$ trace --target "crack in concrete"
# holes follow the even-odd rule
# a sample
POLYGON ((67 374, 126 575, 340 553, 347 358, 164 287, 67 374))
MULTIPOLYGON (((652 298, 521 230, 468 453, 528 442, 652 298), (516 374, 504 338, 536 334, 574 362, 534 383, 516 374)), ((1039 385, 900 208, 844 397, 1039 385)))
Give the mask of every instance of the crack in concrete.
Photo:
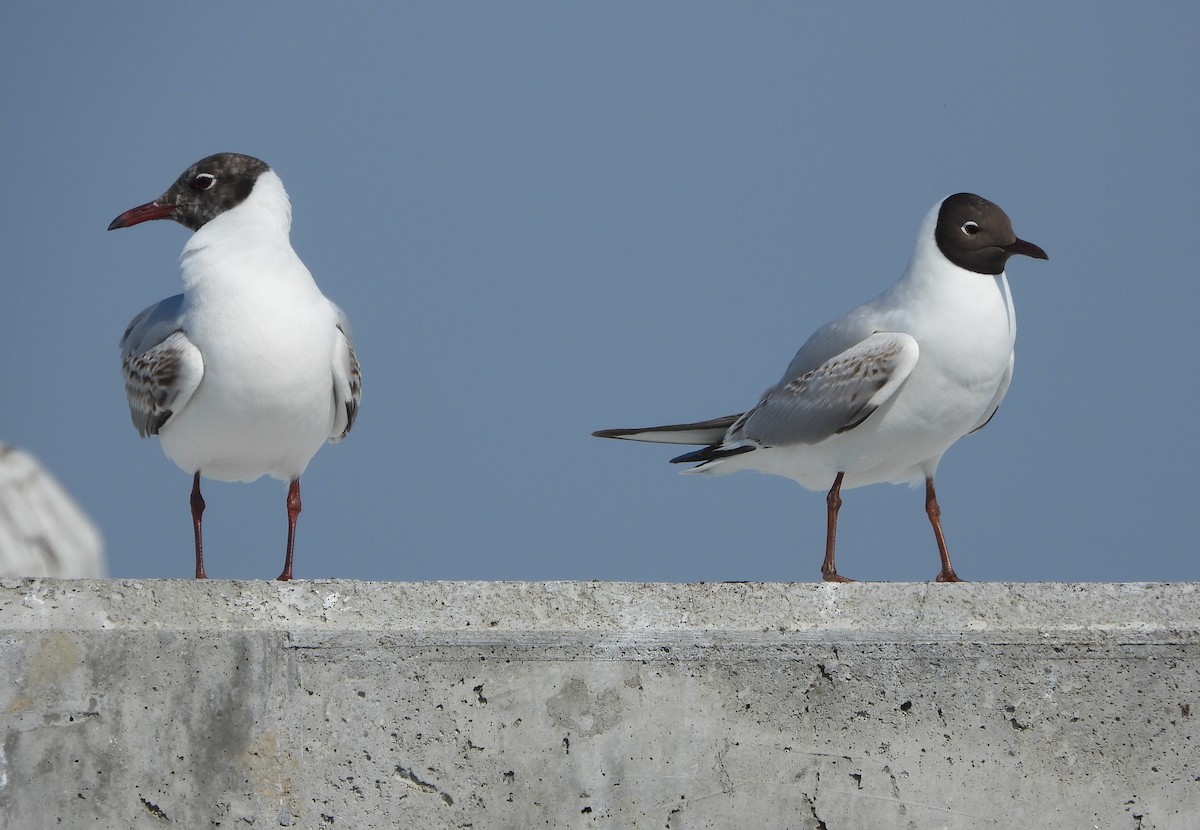
POLYGON ((147 811, 156 817, 167 822, 171 822, 171 820, 165 812, 157 805, 150 802, 143 797, 139 797, 140 802, 143 804, 147 811))
POLYGON ((815 830, 828 830, 828 827, 824 820, 818 815, 816 802, 817 800, 817 791, 820 785, 820 771, 814 771, 814 776, 813 791, 811 795, 803 794, 806 800, 813 819, 815 823, 815 830))
POLYGON ((102 714, 98 711, 49 712, 39 712, 25 711, 14 714, 6 713, 7 717, 5 727, 12 732, 25 732, 47 728, 65 728, 82 724, 94 719, 99 719, 102 714))
POLYGON ((453 805, 453 798, 447 793, 441 790, 436 786, 423 780, 411 769, 405 768, 401 765, 397 765, 395 769, 396 776, 419 791, 426 793, 438 795, 447 806, 453 805))
POLYGON ((717 780, 724 793, 731 794, 735 792, 735 786, 725 764, 725 756, 731 746, 735 745, 733 741, 726 740, 723 748, 717 752, 716 757, 717 764, 716 771, 717 780))

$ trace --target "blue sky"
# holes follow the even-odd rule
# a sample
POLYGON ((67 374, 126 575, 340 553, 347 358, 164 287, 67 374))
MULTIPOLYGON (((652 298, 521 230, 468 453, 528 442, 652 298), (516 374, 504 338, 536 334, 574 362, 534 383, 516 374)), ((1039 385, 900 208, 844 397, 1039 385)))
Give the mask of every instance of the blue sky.
MULTIPOLYGON (((508 4, 127 4, 20 4, 0 28, 0 133, 5 153, 0 321, 1 438, 37 454, 102 527, 114 577, 186 577, 192 568, 187 476, 130 426, 118 369, 117 338, 136 311, 179 290, 176 259, 189 231, 166 222, 106 234, 111 218, 160 194, 192 160, 226 149, 260 156, 279 172, 294 202, 293 243, 325 292, 349 313, 364 372, 363 410, 348 440, 322 449, 304 476, 296 576, 382 579, 816 580, 824 534, 824 497, 785 479, 746 473, 716 479, 676 476, 670 447, 593 440, 592 429, 707 418, 743 410, 774 382, 812 329, 888 286, 904 269, 921 216, 947 192, 973 190, 1005 207, 1019 235, 1046 248, 1051 261, 1014 260, 1008 270, 1019 316, 1015 381, 993 424, 949 450, 937 475, 945 530, 959 574, 973 580, 1200 580, 1195 546, 1197 366, 1187 345, 1200 303, 1195 261, 1200 9, 1193 5, 1004 4, 508 4)), ((920 490, 881 485, 845 492, 837 561, 846 575, 873 580, 930 580, 939 565, 920 490)), ((252 485, 207 483, 206 562, 213 577, 273 578, 283 562, 285 484, 266 478, 252 485)))

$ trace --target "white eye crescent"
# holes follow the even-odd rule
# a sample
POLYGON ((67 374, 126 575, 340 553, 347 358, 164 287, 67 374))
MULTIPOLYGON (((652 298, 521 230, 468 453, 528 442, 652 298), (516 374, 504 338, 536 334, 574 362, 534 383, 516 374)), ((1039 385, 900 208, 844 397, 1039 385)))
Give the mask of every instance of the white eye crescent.
POLYGON ((200 192, 209 190, 216 184, 216 177, 208 173, 199 173, 193 179, 190 184, 191 189, 200 192))
POLYGON ((961 229, 963 233, 969 236, 973 236, 980 231, 978 224, 976 222, 969 220, 962 225, 961 229))

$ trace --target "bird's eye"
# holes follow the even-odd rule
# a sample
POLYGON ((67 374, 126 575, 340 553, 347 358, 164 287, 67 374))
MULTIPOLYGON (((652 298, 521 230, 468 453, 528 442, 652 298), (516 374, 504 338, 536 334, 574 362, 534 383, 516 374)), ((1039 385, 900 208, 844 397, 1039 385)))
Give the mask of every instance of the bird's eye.
POLYGON ((977 223, 973 221, 967 221, 960 227, 963 233, 969 236, 973 236, 980 231, 977 223))
POLYGON ((198 192, 206 191, 212 188, 216 182, 216 178, 212 174, 206 173, 199 173, 193 179, 190 184, 191 189, 198 192))

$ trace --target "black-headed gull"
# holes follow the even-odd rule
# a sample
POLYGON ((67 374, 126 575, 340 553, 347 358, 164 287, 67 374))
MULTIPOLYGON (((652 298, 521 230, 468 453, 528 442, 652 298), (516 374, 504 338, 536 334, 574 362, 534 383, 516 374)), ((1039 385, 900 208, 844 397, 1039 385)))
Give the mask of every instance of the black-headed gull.
POLYGON ((756 406, 744 413, 697 423, 597 431, 596 437, 707 446, 671 460, 700 463, 688 473, 722 474, 745 468, 788 477, 813 490, 828 489, 826 542, 822 573, 826 581, 848 581, 835 567, 836 530, 841 490, 875 483, 925 483, 927 515, 933 527, 941 561, 938 582, 958 582, 943 537, 934 487, 935 471, 944 452, 960 438, 984 426, 994 414, 1010 384, 1014 360, 1015 312, 1004 270, 1009 257, 1019 254, 1047 260, 1044 250, 1015 236, 1009 217, 997 205, 972 193, 957 193, 937 202, 922 223, 909 265, 900 279, 882 294, 817 330, 794 357, 780 381, 765 392, 756 406))
POLYGON ((204 578, 201 519, 205 504, 200 491, 200 476, 223 481, 252 481, 266 474, 290 483, 286 500, 288 531, 285 564, 279 580, 291 580, 296 522, 301 509, 299 479, 312 457, 327 440, 337 442, 351 430, 358 410, 362 379, 345 314, 323 295, 290 244, 291 205, 280 178, 260 159, 233 153, 219 153, 192 164, 160 198, 119 215, 109 226, 109 231, 156 219, 171 219, 194 231, 179 257, 184 292, 144 309, 128 326, 119 346, 132 422, 143 437, 158 433, 164 453, 194 479, 190 500, 195 540, 196 578, 204 578))

